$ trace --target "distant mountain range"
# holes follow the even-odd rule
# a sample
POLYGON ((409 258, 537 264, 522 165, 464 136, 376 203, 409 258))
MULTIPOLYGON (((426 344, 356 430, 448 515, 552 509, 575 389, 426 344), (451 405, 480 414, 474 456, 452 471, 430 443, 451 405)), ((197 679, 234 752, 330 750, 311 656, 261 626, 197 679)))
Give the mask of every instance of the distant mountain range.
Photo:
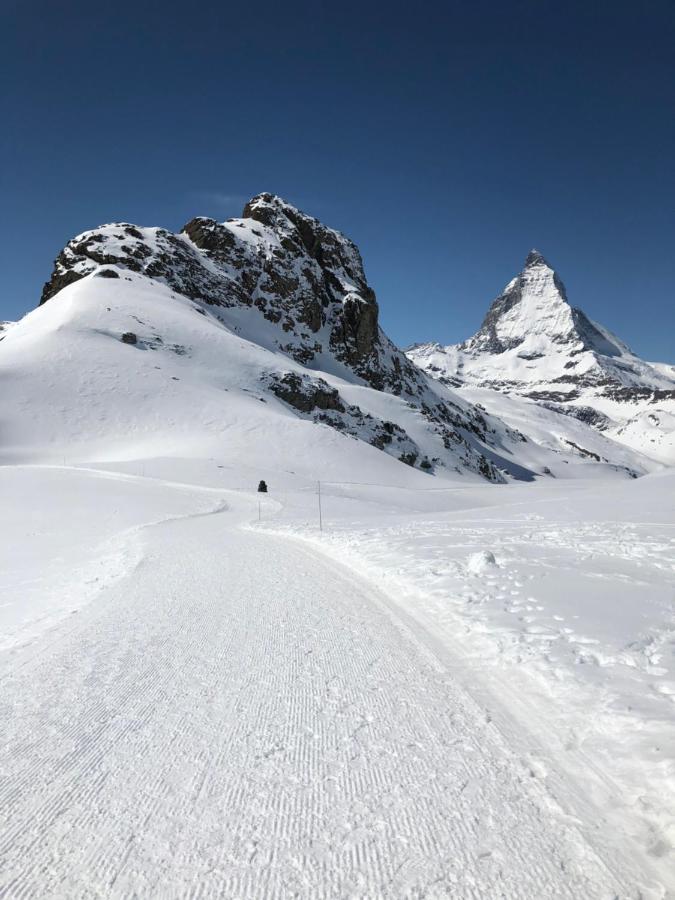
POLYGON ((569 305, 560 279, 537 252, 530 253, 524 270, 493 304, 478 334, 457 348, 426 344, 402 353, 380 329, 378 302, 366 279, 360 253, 352 241, 273 194, 260 194, 246 204, 241 218, 221 222, 195 217, 178 233, 124 223, 106 224, 77 236, 60 252, 38 308, 11 327, 0 325, 0 376, 3 393, 1 458, 7 461, 77 461, 183 455, 212 457, 231 465, 244 458, 265 470, 284 467, 314 475, 394 477, 401 462, 425 475, 500 481, 600 474, 623 477, 640 475, 671 459, 675 369, 639 361, 622 343, 569 305))

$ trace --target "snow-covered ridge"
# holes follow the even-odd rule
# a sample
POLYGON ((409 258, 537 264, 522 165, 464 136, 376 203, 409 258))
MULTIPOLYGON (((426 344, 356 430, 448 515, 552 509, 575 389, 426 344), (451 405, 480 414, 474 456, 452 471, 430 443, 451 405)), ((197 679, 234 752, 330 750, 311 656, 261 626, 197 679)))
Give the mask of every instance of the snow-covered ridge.
MULTIPOLYGON (((7 397, 2 455, 11 461, 118 459, 156 454, 215 455, 227 460, 243 452, 268 467, 272 445, 275 466, 294 467, 310 446, 315 448, 305 465, 352 478, 369 466, 370 454, 446 477, 465 475, 500 482, 516 477, 529 480, 564 463, 573 470, 582 457, 574 450, 559 457, 527 445, 525 437, 451 392, 413 365, 379 328, 377 299, 366 279, 359 251, 350 240, 271 194, 261 194, 246 205, 242 218, 220 223, 200 217, 190 221, 180 234, 126 223, 108 224, 76 236, 59 255, 39 308, 24 318, 1 345, 0 374, 7 397)), ((615 458, 609 453, 600 464, 624 476, 646 471, 640 457, 615 458)))
POLYGON ((162 282, 178 293, 205 304, 221 307, 255 306, 269 322, 279 325, 278 347, 302 363, 312 363, 325 349, 375 387, 400 392, 417 390, 415 370, 378 329, 378 308, 374 292, 368 285, 358 250, 351 240, 272 194, 260 194, 245 206, 242 218, 220 223, 204 217, 193 218, 178 235, 161 228, 143 228, 127 223, 105 225, 78 235, 59 253, 52 276, 43 291, 42 304, 57 294, 64 287, 91 273, 114 279, 121 267, 162 282))
POLYGON ((675 412, 675 374, 672 366, 648 363, 635 355, 623 341, 570 304, 561 278, 538 251, 531 251, 520 274, 512 279, 490 307, 477 334, 459 345, 422 344, 409 348, 408 355, 418 366, 456 388, 484 388, 527 398, 606 432, 610 436, 665 463, 675 462, 675 442, 672 431, 672 417, 675 412))
POLYGON ((242 217, 221 223, 201 217, 190 220, 179 234, 123 223, 104 225, 76 236, 59 255, 39 308, 19 322, 0 346, 0 376, 6 389, 5 441, 0 453, 11 461, 68 459, 117 459, 170 453, 234 458, 240 450, 269 465, 271 445, 276 466, 294 468, 309 444, 316 449, 305 462, 314 474, 334 464, 344 479, 367 469, 369 453, 450 479, 466 476, 497 482, 586 475, 598 470, 611 476, 634 477, 654 468, 650 460, 584 428, 566 428, 552 439, 529 441, 525 419, 507 421, 489 412, 489 404, 464 397, 417 368, 386 336, 378 324, 378 305, 354 242, 272 194, 260 194, 245 206, 242 217))

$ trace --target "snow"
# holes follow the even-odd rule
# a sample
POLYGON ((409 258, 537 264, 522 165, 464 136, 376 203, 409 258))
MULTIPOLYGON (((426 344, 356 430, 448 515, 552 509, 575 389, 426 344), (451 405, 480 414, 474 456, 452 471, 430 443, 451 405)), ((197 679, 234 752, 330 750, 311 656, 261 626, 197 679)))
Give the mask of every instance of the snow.
POLYGON ((467 387, 461 390, 461 396, 471 403, 478 404, 512 428, 524 433, 535 446, 552 451, 555 455, 553 463, 549 463, 551 474, 558 478, 584 478, 607 477, 611 470, 610 462, 618 469, 617 475, 626 470, 619 467, 642 471, 654 471, 661 468, 641 454, 636 456, 636 451, 617 443, 604 433, 599 432, 573 417, 548 408, 530 399, 487 389, 467 387))
MULTIPOLYGON (((664 900, 675 895, 675 469, 664 470, 672 424, 666 407, 632 405, 630 419, 604 400, 611 426, 601 431, 532 399, 467 382, 457 390, 416 373, 407 396, 376 390, 331 354, 328 339, 306 367, 280 346, 280 329, 253 306, 208 307, 178 294, 165 283, 107 262, 118 278, 100 278, 94 269, 1 334, 0 567, 4 592, 0 601, 0 897, 296 897, 617 898, 664 900), (281 400, 273 386, 289 374, 309 389, 336 391, 342 410, 303 410, 281 400), (433 475, 398 461, 400 447, 416 447, 432 464, 433 475), (422 409, 443 402, 453 440, 422 409), (483 453, 504 483, 489 483, 479 472, 483 453), (405 439, 369 443, 382 432, 405 439), (262 477, 270 493, 254 491, 262 477)), ((273 253, 279 231, 243 218, 225 224, 256 253, 273 253)), ((529 348, 529 356, 569 313, 561 307, 529 348)), ((172 247, 166 232, 143 229, 144 244, 172 247)), ((394 371, 398 350, 383 338, 380 363, 394 371)), ((530 288, 540 299, 555 282, 540 270, 530 288)), ((597 340, 612 342, 622 366, 629 351, 602 329, 597 340)), ((440 363, 451 352, 435 346, 417 354, 440 363)), ((518 358, 518 373, 554 357, 549 347, 544 360, 518 358)), ((134 226, 108 226, 111 249, 121 227, 132 244, 134 226)), ((350 244, 343 258, 356 266, 359 251, 350 244)), ((285 206, 265 198, 286 221, 285 206)), ((187 237, 174 239, 190 255, 187 237)))
POLYGON ((642 848, 643 856, 661 859, 666 883, 671 886, 675 832, 675 668, 672 663, 675 640, 675 473, 670 471, 617 487, 572 481, 487 490, 470 488, 445 494, 443 505, 434 497, 428 513, 422 512, 418 493, 412 516, 400 491, 341 486, 322 485, 324 534, 290 525, 287 530, 313 542, 374 582, 450 653, 454 673, 473 697, 489 706, 491 715, 515 741, 524 741, 565 794, 571 783, 594 801, 605 828, 642 848), (386 505, 375 505, 386 494, 386 505), (394 494, 403 508, 395 509, 394 494))
MULTIPOLYGON (((509 283, 493 305, 480 331, 465 343, 445 346, 435 343, 417 345, 408 349, 409 358, 430 374, 447 382, 461 395, 470 399, 478 389, 487 389, 486 408, 499 415, 496 391, 512 397, 539 400, 542 405, 562 407, 565 417, 593 410, 599 417, 593 424, 607 437, 602 455, 617 460, 615 445, 622 445, 660 464, 675 465, 675 371, 672 365, 646 362, 635 355, 618 337, 569 304, 562 283, 552 268, 540 258, 534 264, 529 262, 519 276, 509 283)), ((512 408, 518 417, 526 408, 522 404, 503 402, 502 409, 512 408)), ((569 427, 560 422, 553 435, 569 427)), ((538 419, 530 405, 531 418, 538 419)))
POLYGON ((6 514, 2 525, 3 571, 9 572, 4 631, 12 637, 0 653, 4 825, 0 830, 0 891, 8 896, 356 896, 666 897, 673 888, 673 642, 675 576, 672 472, 607 486, 572 481, 515 486, 480 485, 423 490, 415 480, 428 478, 399 465, 410 481, 391 485, 321 483, 324 531, 318 531, 317 486, 310 478, 246 465, 226 469, 217 459, 156 458, 93 467, 7 466, 0 470, 6 514), (32 530, 40 537, 29 560, 14 556, 32 530), (254 494, 255 478, 266 475, 271 494, 254 494), (69 499, 73 525, 63 529, 64 497, 69 499), (102 570, 96 585, 87 584, 98 557, 102 570), (41 580, 56 587, 48 596, 33 589, 41 580), (25 614, 38 601, 39 617, 25 614))
MULTIPOLYGON (((405 431, 434 466, 436 474, 445 479, 478 480, 476 460, 485 455, 506 478, 533 479, 547 468, 561 477, 580 465, 597 465, 569 445, 525 442, 498 420, 486 422, 489 444, 479 441, 471 431, 458 432, 456 445, 450 444, 409 399, 372 389, 325 351, 308 368, 292 360, 275 345, 280 330, 254 308, 204 309, 161 283, 121 268, 118 280, 89 275, 61 290, 59 294, 16 324, 0 344, 0 375, 6 396, 1 423, 6 436, 0 448, 0 461, 11 462, 72 463, 158 456, 218 456, 226 465, 236 465, 243 458, 268 466, 270 445, 274 445, 276 465, 281 469, 296 469, 298 443, 312 448, 304 472, 316 471, 317 459, 325 460, 327 478, 363 477, 398 482, 400 446, 395 442, 384 446, 384 453, 369 445, 374 425, 348 415, 343 423, 353 437, 307 420, 280 400, 266 387, 270 375, 281 377, 290 371, 304 377, 321 377, 343 400, 379 422, 393 422, 405 431), (123 344, 119 338, 129 331, 137 336, 137 345, 123 344)), ((655 466, 649 459, 605 442, 600 466, 617 478, 648 471, 655 466)), ((431 382, 419 400, 431 406, 443 400, 467 420, 476 413, 472 405, 440 384, 431 382)))
MULTIPOLYGON (((571 308, 555 283, 553 270, 545 263, 525 269, 522 275, 521 301, 505 312, 498 322, 497 331, 498 337, 508 343, 513 339, 523 342, 518 345, 521 351, 544 352, 550 349, 551 345, 567 337, 574 326, 571 308)), ((514 286, 511 281, 508 289, 514 286)))

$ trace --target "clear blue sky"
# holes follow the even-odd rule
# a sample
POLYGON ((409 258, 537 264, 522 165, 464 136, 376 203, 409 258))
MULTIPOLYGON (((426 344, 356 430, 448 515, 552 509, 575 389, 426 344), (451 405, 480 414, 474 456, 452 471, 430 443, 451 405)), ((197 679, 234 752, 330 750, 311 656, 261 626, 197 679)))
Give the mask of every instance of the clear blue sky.
POLYGON ((222 218, 239 214, 246 198, 265 189, 279 194, 351 236, 361 248, 386 330, 400 345, 429 338, 451 343, 468 337, 478 326, 490 301, 519 269, 529 248, 536 245, 560 271, 572 302, 613 330, 647 358, 675 362, 675 1, 509 0, 446 2, 199 2, 66 3, 2 0, 0 31, 2 79, 2 185, 0 317, 14 318, 36 305, 54 256, 72 235, 103 222, 122 220, 177 229, 196 213, 222 218))

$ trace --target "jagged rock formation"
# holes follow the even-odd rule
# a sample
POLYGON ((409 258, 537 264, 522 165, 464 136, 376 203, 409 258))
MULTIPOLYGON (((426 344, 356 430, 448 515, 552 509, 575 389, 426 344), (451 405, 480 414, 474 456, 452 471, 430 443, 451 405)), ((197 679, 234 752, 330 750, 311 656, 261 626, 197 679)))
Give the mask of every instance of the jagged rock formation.
POLYGON ((49 300, 70 283, 95 272, 102 277, 115 277, 122 268, 164 281, 177 293, 211 306, 256 306, 267 320, 280 326, 279 348, 306 365, 326 350, 374 387, 400 393, 416 393, 418 376, 409 362, 386 337, 378 326, 378 306, 374 292, 367 282, 359 252, 354 242, 275 196, 263 192, 244 207, 243 217, 221 223, 202 217, 191 219, 177 236, 161 228, 141 228, 125 223, 102 226, 72 239, 56 259, 54 270, 42 293, 41 304, 49 300))
MULTIPOLYGON (((323 379, 312 376, 287 373, 281 376, 276 373, 270 373, 262 378, 263 383, 268 385, 273 394, 314 422, 326 424, 339 431, 366 442, 412 466, 423 456, 419 448, 402 427, 391 421, 381 419, 363 411, 356 405, 346 403, 335 388, 331 388, 323 379)), ((429 463, 424 469, 432 468, 429 463)))
MULTIPOLYGON (((138 277, 167 286, 177 298, 190 298, 197 312, 206 313, 230 327, 232 319, 228 311, 247 311, 247 328, 256 320, 250 339, 283 354, 297 364, 361 383, 401 398, 422 417, 424 431, 439 452, 430 454, 398 424, 380 420, 311 379, 295 385, 295 375, 283 372, 265 383, 272 393, 303 415, 359 437, 411 464, 423 464, 427 472, 436 465, 461 466, 494 481, 504 481, 504 468, 491 448, 498 430, 490 426, 482 413, 437 386, 390 341, 378 325, 378 302, 366 278, 360 254, 353 241, 272 194, 262 193, 246 204, 241 218, 220 222, 200 216, 189 221, 178 235, 161 228, 143 228, 127 223, 104 225, 73 238, 57 257, 51 278, 44 286, 40 305, 58 302, 59 292, 85 278, 133 280, 138 277)), ((137 341, 121 337, 137 350, 170 350, 177 354, 190 353, 181 343, 163 338, 159 330, 147 334, 130 328, 137 341)))
MULTIPOLYGON (((633 421, 636 431, 646 407, 670 415, 675 397, 675 370, 643 361, 613 334, 587 317, 581 310, 570 305, 562 280, 539 252, 533 249, 527 257, 524 268, 492 303, 478 332, 463 344, 444 346, 437 344, 417 345, 409 349, 408 356, 419 366, 453 387, 483 387, 528 398, 619 438, 626 436, 626 428, 633 421)), ((662 440, 652 434, 650 441, 659 459, 662 440)), ((648 453, 651 448, 633 440, 629 444, 648 453)), ((662 435, 668 444, 672 439, 667 432, 662 435)))

